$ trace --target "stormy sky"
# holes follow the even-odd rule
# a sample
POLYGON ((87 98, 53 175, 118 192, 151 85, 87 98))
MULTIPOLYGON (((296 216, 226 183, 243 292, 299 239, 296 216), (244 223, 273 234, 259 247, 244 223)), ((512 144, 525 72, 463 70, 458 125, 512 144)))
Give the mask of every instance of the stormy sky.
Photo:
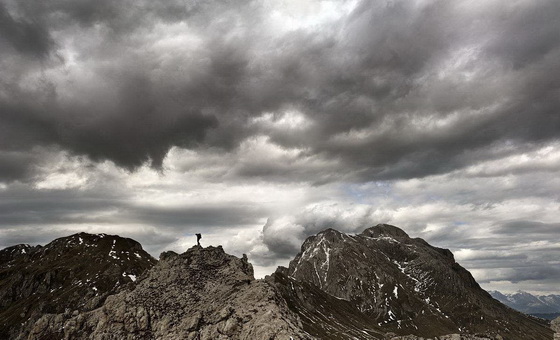
POLYGON ((107 233, 136 238, 155 256, 165 249, 184 251, 195 243, 194 232, 203 233, 202 245, 221 245, 236 256, 246 252, 260 277, 294 257, 305 237, 329 227, 354 234, 377 223, 390 223, 437 246, 452 249, 458 262, 470 270, 483 287, 507 292, 521 289, 539 293, 560 293, 560 19, 560 1, 551 0, 436 1, 250 0, 135 0, 0 0, 0 248, 19 243, 41 244, 76 232, 107 233))

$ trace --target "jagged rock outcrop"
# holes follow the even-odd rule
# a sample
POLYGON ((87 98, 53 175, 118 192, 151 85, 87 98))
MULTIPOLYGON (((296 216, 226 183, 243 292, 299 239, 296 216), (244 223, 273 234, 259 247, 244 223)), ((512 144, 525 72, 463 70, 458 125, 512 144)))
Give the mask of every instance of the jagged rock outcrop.
POLYGON ((551 327, 554 332, 554 340, 560 340, 560 317, 559 317, 551 321, 551 327))
POLYGON ((0 250, 0 339, 25 338, 33 323, 45 313, 80 312, 90 310, 100 306, 108 295, 113 294, 122 287, 133 282, 156 263, 155 259, 143 250, 140 244, 134 240, 105 234, 95 235, 80 233, 71 236, 57 239, 45 246, 18 245, 0 250))
POLYGON ((171 252, 162 253, 158 264, 151 269, 146 277, 138 281, 134 289, 110 296, 102 307, 90 312, 72 316, 62 314, 45 316, 37 322, 31 332, 29 339, 225 339, 312 339, 301 328, 301 323, 297 315, 290 310, 281 296, 271 285, 261 280, 254 280, 252 267, 245 257, 241 259, 225 253, 221 247, 203 247, 195 246, 181 255, 171 252))
MULTIPOLYGON (((301 251, 290 264, 288 268, 280 268, 272 279, 281 285, 281 281, 305 283, 320 290, 344 303, 344 307, 354 320, 367 320, 359 323, 378 326, 382 330, 402 335, 411 334, 426 337, 432 337, 447 334, 484 334, 490 338, 498 338, 502 336, 507 339, 534 340, 552 339, 552 332, 545 325, 499 303, 478 285, 470 273, 458 264, 449 250, 431 246, 423 240, 411 238, 401 229, 388 225, 377 225, 358 235, 349 235, 330 229, 308 238, 302 246, 301 251)), ((300 297, 306 295, 298 292, 298 285, 288 284, 282 292, 294 310, 303 314, 304 328, 313 334, 315 327, 312 322, 326 313, 322 305, 316 306, 315 312, 310 308, 301 308, 300 297)), ((354 336, 359 339, 375 338, 371 335, 354 336)), ((342 333, 344 327, 338 327, 342 333)))

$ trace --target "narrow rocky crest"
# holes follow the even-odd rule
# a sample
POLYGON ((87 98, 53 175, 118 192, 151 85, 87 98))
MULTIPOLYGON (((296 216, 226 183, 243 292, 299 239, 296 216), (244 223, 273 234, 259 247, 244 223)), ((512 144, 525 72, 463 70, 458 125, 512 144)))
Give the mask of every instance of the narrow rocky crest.
POLYGON ((204 247, 194 246, 181 255, 171 252, 166 252, 161 255, 159 263, 139 282, 133 290, 110 296, 102 307, 88 313, 71 316, 61 314, 45 316, 35 324, 29 339, 45 339, 45 337, 71 339, 254 339, 312 339, 301 328, 299 317, 289 310, 285 302, 273 287, 265 282, 254 280, 252 267, 245 257, 241 259, 225 253, 221 247, 204 247))

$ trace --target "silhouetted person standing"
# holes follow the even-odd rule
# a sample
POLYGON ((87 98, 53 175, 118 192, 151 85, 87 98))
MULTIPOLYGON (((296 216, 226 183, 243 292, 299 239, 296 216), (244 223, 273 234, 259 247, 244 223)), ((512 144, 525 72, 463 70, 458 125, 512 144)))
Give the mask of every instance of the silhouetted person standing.
POLYGON ((197 233, 195 234, 197 238, 197 245, 200 246, 200 240, 202 237, 200 233, 197 233))

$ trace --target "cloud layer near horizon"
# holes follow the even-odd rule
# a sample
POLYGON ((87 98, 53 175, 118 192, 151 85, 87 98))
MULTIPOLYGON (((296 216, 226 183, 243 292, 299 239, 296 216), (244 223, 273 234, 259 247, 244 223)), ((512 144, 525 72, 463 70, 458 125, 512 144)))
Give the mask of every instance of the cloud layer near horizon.
POLYGON ((53 237, 80 230, 118 233, 138 238, 153 251, 190 244, 190 234, 204 229, 208 241, 226 243, 233 252, 247 252, 263 271, 293 256, 306 236, 331 226, 352 233, 376 223, 389 222, 456 252, 458 259, 489 287, 518 287, 551 292, 560 280, 560 245, 550 237, 559 231, 560 104, 560 4, 556 1, 288 1, 121 1, 1 1, 0 8, 0 223, 1 247, 19 242, 47 242, 53 237))

